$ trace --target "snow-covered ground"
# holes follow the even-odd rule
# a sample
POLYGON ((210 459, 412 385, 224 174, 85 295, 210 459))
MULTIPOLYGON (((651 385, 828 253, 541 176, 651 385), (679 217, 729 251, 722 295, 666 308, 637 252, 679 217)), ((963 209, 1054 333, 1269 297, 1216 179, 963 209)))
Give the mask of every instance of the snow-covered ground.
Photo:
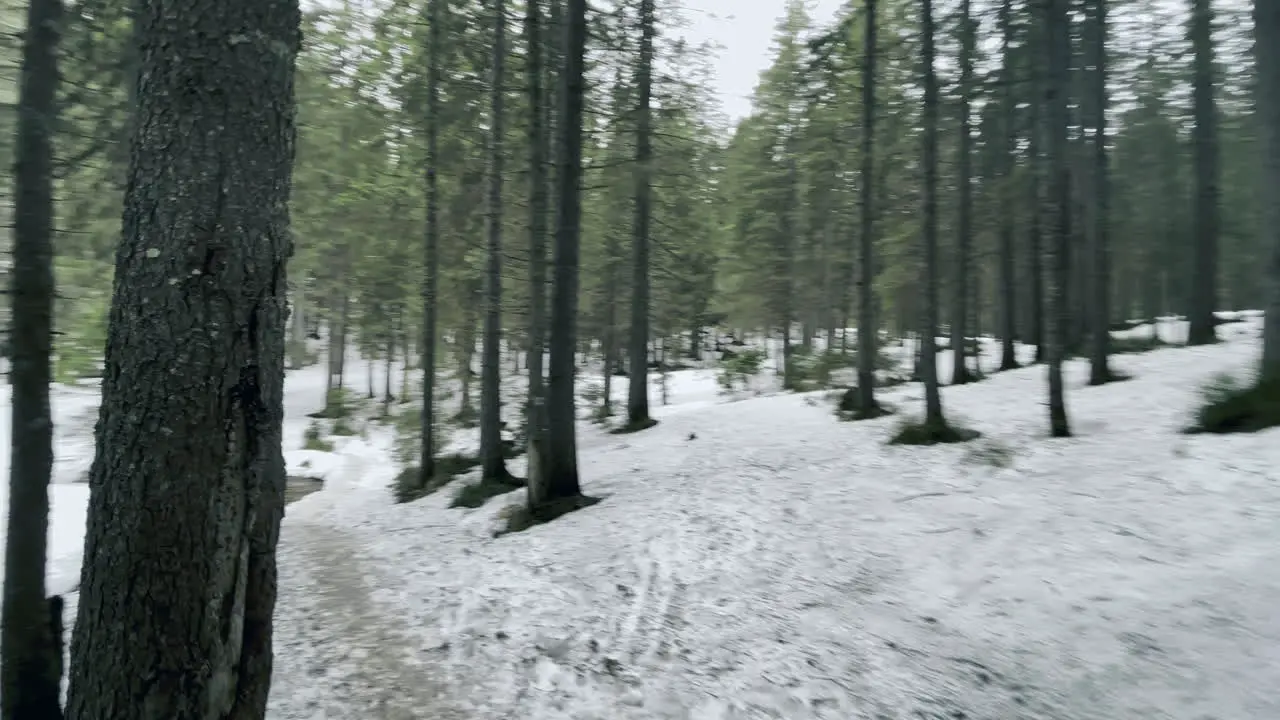
MULTIPOLYGON (((1199 385, 1219 371, 1246 372, 1257 356, 1257 321, 1224 327, 1220 346, 1115 356, 1113 365, 1136 379, 1098 388, 1085 387, 1086 363, 1068 363, 1068 404, 1077 438, 1046 439, 1044 369, 1035 366, 943 392, 949 417, 984 433, 974 444, 929 448, 884 446, 899 418, 863 423, 836 423, 827 394, 771 395, 726 402, 710 369, 674 372, 657 428, 615 437, 583 424, 580 464, 585 490, 603 502, 522 534, 492 538, 505 506, 522 500, 519 491, 473 511, 448 509, 449 491, 406 505, 392 505, 387 486, 395 473, 389 432, 370 424, 365 437, 336 438, 335 453, 293 453, 323 394, 322 370, 291 373, 287 390, 289 463, 325 474, 325 487, 289 506, 281 539, 276 671, 269 716, 275 720, 386 718, 571 720, 961 718, 1249 720, 1280 717, 1280 615, 1273 607, 1280 590, 1280 445, 1276 432, 1247 436, 1182 436, 1199 385)), ((56 485, 51 576, 78 564, 84 504, 62 494, 83 485, 56 485)), ((921 407, 920 387, 912 383, 881 394, 909 416, 921 407)), ((58 395, 59 420, 74 404, 58 395)))

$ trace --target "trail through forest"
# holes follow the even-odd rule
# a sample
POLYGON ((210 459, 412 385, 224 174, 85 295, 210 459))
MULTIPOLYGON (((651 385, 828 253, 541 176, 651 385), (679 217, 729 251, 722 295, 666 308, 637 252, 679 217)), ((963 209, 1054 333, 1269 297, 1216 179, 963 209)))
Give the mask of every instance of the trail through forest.
MULTIPOLYGON (((330 524, 305 520, 286 524, 280 550, 281 595, 277 610, 278 624, 286 630, 277 635, 277 677, 289 679, 307 678, 308 687, 291 687, 286 691, 310 697, 304 702, 292 702, 290 708, 305 708, 308 713, 272 712, 273 720, 368 717, 383 720, 408 720, 425 717, 442 720, 464 720, 469 716, 446 700, 457 690, 438 681, 444 674, 405 636, 403 619, 385 599, 387 593, 398 594, 401 581, 364 557, 361 550, 371 544, 359 528, 346 529, 330 524)), ((347 456, 341 477, 359 478, 365 470, 364 461, 358 453, 347 456)), ((337 500, 334 494, 321 494, 317 502, 337 500)))

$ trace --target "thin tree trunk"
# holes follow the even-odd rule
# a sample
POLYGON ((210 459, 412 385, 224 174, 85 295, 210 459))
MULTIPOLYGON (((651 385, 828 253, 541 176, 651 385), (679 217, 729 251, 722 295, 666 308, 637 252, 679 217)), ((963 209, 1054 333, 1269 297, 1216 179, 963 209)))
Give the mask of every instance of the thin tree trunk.
POLYGON ((650 333, 649 312, 650 308, 649 245, 650 241, 652 148, 651 143, 651 111, 653 48, 655 31, 654 0, 640 0, 640 49, 636 83, 638 94, 636 108, 636 161, 634 169, 635 190, 632 271, 632 289, 627 416, 626 427, 636 430, 653 425, 649 410, 647 366, 645 348, 650 333))
POLYGON ((1200 345, 1216 342, 1215 315, 1217 297, 1218 237, 1220 230, 1220 206, 1218 132, 1214 91, 1216 76, 1214 65, 1215 50, 1212 35, 1213 10, 1211 0, 1191 0, 1191 41, 1193 48, 1193 105, 1195 120, 1193 132, 1193 149, 1195 188, 1194 207, 1194 264, 1187 344, 1200 345))
POLYGON ((487 209, 487 254, 484 328, 481 367, 480 447, 482 479, 492 481, 506 481, 512 478, 506 467, 501 443, 501 351, 502 253, 503 191, 505 114, 504 99, 506 49, 506 0, 493 0, 492 6, 494 27, 491 76, 488 161, 489 167, 487 209))
MULTIPOLYGON (((1029 201, 1030 209, 1028 246, 1029 256, 1030 288, 1031 340, 1035 347, 1034 362, 1039 363, 1046 359, 1046 342, 1044 244, 1044 151, 1045 122, 1044 111, 1045 83, 1044 61, 1039 58, 1046 53, 1031 53, 1031 72, 1030 125, 1028 155, 1030 163, 1029 201)), ((1044 9, 1036 7, 1032 35, 1035 39, 1033 46, 1046 44, 1044 9)))
POLYGON ((1092 87, 1094 102, 1092 123, 1095 129, 1093 141, 1094 161, 1094 206, 1092 249, 1093 253, 1093 277, 1090 385, 1100 385, 1114 379, 1108 364, 1110 344, 1110 272, 1109 251, 1110 189, 1106 140, 1106 113, 1108 102, 1106 79, 1107 55, 1107 0, 1092 0, 1094 36, 1091 43, 1094 70, 1092 87))
POLYGON ((971 103, 974 46, 976 42, 975 22, 971 16, 970 0, 961 0, 960 7, 961 36, 960 119, 959 158, 958 166, 960 188, 957 246, 951 331, 952 359, 952 384, 964 384, 973 380, 966 365, 966 326, 969 310, 970 257, 972 250, 972 214, 973 204, 972 181, 972 154, 971 103))
MULTIPOLYGON (((443 35, 442 26, 446 19, 447 0, 427 0, 428 25, 427 98, 425 179, 426 211, 424 234, 424 274, 422 284, 423 321, 421 340, 422 401, 421 424, 421 445, 419 455, 419 487, 424 489, 435 474, 435 379, 437 339, 437 304, 439 281, 439 196, 437 175, 441 65, 443 61, 441 46, 443 35)), ((408 364, 408 345, 406 341, 406 371, 408 364)), ((401 392, 404 399, 408 397, 407 388, 401 392)))
POLYGON ((140 0, 140 88, 108 334, 78 614, 72 646, 67 715, 71 720, 252 720, 264 717, 272 668, 272 621, 277 589, 276 548, 284 505, 285 466, 281 451, 287 284, 286 265, 291 249, 288 212, 295 133, 294 64, 300 44, 300 10, 294 0, 140 0), (252 27, 254 41, 227 42, 252 27))
POLYGON ((1275 0, 1256 0, 1253 11, 1255 26, 1255 56, 1257 68, 1257 84, 1255 98, 1260 131, 1260 152, 1263 163, 1260 192, 1262 215, 1260 224, 1263 245, 1271 253, 1267 271, 1270 287, 1264 322, 1262 365, 1262 379, 1269 382, 1280 382, 1280 3, 1275 0))
POLYGON ((53 271, 55 212, 53 172, 59 79, 58 60, 59 30, 64 14, 61 0, 31 0, 28 6, 22 52, 14 170, 14 219, 11 280, 10 381, 12 387, 8 522, 6 535, 0 663, 0 715, 6 720, 61 720, 60 689, 62 670, 61 598, 46 600, 45 576, 49 509, 48 491, 53 465, 53 421, 49 395, 55 282, 53 271))
POLYGON ((1068 288, 1071 257, 1071 187, 1068 138, 1068 80, 1070 53, 1070 32, 1068 0, 1047 0, 1045 21, 1049 72, 1046 96, 1049 123, 1050 199, 1053 220, 1051 241, 1053 266, 1048 332, 1049 398, 1050 432, 1053 437, 1068 437, 1070 433, 1066 410, 1062 367, 1071 319, 1068 304, 1068 288))
POLYGON ((1017 332, 1015 263, 1013 237, 1013 210, 1011 201, 1014 163, 1015 131, 1015 108, 1013 88, 1014 76, 1011 60, 1011 49, 1013 34, 1011 0, 1002 0, 999 12, 1002 51, 1001 92, 1002 145, 1000 149, 999 206, 999 244, 1001 335, 1001 371, 1018 368, 1015 344, 1017 332))
POLYGON ((925 313, 920 366, 925 389, 926 409, 925 427, 937 432, 946 426, 941 403, 937 372, 935 335, 938 322, 938 271, 937 248, 938 215, 937 210, 938 122, 938 89, 935 66, 934 24, 932 0, 922 0, 922 58, 924 77, 923 122, 923 230, 925 313))
POLYGON ((875 417, 879 408, 874 389, 878 326, 874 302, 874 279, 875 213, 873 193, 876 98, 875 94, 877 47, 877 0, 865 0, 866 17, 864 25, 864 51, 862 81, 862 147, 860 193, 860 219, 857 341, 858 345, 857 373, 858 381, 858 408, 864 417, 875 417))

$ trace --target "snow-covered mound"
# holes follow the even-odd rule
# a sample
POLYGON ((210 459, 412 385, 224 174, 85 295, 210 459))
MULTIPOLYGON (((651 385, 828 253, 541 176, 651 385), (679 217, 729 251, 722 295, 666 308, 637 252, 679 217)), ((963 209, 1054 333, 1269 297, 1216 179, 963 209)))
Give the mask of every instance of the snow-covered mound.
MULTIPOLYGON (((270 717, 280 720, 351 717, 564 720, 787 718, 1054 718, 1280 718, 1280 614, 1273 609, 1280 592, 1280 436, 1182 436, 1199 385, 1217 371, 1244 372, 1256 358, 1257 342, 1251 333, 1214 347, 1117 356, 1113 365, 1135 380, 1087 389, 1085 363, 1068 365, 1069 410, 1078 438, 1047 439, 1044 368, 1029 368, 943 392, 949 417, 984 433, 974 444, 931 448, 885 447, 897 419, 839 424, 822 394, 774 396, 665 413, 660 425, 643 433, 585 441, 580 463, 585 490, 604 502, 524 533, 492 539, 505 505, 522 500, 519 491, 473 511, 447 509, 448 491, 405 506, 389 503, 389 438, 350 442, 324 489, 291 505, 282 536, 277 658, 270 717)), ((920 406, 920 386, 910 384, 883 396, 910 414, 920 406)))

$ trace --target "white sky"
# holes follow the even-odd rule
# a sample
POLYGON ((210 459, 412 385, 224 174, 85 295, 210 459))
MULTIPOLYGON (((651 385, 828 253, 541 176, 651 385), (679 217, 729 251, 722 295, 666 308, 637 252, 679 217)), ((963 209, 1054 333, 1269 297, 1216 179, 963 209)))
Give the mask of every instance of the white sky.
MULTIPOLYGON (((689 26, 684 33, 691 42, 712 41, 722 46, 714 63, 716 71, 715 89, 720 97, 723 110, 733 123, 750 113, 750 97, 760 73, 768 67, 771 57, 771 43, 776 22, 784 13, 786 0, 684 0, 689 26)), ((810 0, 811 15, 817 24, 826 24, 835 14, 844 0, 810 0)))

